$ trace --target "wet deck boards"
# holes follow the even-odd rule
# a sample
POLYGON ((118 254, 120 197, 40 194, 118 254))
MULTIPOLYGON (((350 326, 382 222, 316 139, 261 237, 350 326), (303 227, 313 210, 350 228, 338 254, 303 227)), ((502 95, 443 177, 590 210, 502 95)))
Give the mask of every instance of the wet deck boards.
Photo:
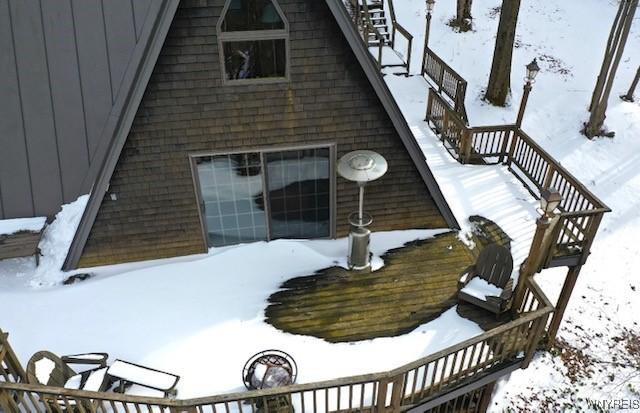
MULTIPOLYGON (((269 305, 266 311, 267 322, 284 331, 323 338, 331 342, 355 341, 380 337, 401 335, 411 331, 420 325, 434 319, 457 303, 457 284, 461 274, 475 261, 474 255, 457 237, 456 233, 447 233, 428 240, 412 242, 403 247, 390 251, 383 256, 386 265, 376 272, 351 272, 339 267, 328 268, 312 276, 294 278, 284 283, 281 291, 274 293, 269 299, 269 305)), ((459 307, 460 314, 477 322, 483 327, 491 328, 500 323, 494 315, 471 306, 459 307)))

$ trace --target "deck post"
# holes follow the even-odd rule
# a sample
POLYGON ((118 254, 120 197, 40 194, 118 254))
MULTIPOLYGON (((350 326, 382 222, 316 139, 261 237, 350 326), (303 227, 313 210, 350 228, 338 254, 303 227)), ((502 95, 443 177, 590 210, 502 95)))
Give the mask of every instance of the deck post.
POLYGON ((461 150, 460 156, 463 164, 469 164, 471 159, 472 141, 472 133, 470 129, 466 128, 462 128, 460 131, 462 139, 460 147, 460 152, 461 150))
POLYGON ((551 220, 545 216, 541 216, 536 221, 536 230, 528 256, 521 266, 513 303, 512 308, 519 308, 521 305, 524 298, 525 288, 527 279, 537 273, 539 268, 538 264, 540 263, 543 257, 542 251, 543 247, 543 243, 546 234, 550 226, 551 220))
POLYGON ((549 344, 553 344, 555 340, 567 306, 578 278, 582 265, 579 266, 571 267, 568 272, 560 295, 554 313, 548 332, 549 344))
POLYGON ((391 399, 391 411, 394 413, 399 413, 403 396, 404 380, 405 376, 406 375, 402 374, 392 379, 393 385, 391 399))
POLYGON ((487 412, 492 397, 496 382, 493 382, 486 385, 483 390, 481 397, 478 404, 478 408, 476 411, 480 413, 483 413, 487 412))
POLYGON ((385 379, 380 379, 378 383, 377 395, 376 400, 376 413, 386 413, 386 403, 389 380, 385 379))
POLYGON ((525 357, 522 363, 522 369, 526 369, 529 365, 534 355, 543 336, 544 332, 548 319, 548 314, 545 316, 537 319, 532 326, 531 330, 531 334, 529 338, 529 342, 527 346, 525 357))
POLYGON ((9 396, 7 391, 3 389, 0 389, 0 411, 9 412, 11 411, 9 404, 9 396))

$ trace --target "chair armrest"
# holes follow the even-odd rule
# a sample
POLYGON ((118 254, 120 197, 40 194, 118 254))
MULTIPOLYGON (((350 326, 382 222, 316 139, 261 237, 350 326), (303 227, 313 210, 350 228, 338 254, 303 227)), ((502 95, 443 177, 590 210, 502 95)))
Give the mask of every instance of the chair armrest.
POLYGON ((85 353, 81 354, 67 355, 61 357, 62 361, 68 364, 76 364, 95 365, 99 365, 99 367, 106 367, 108 357, 108 353, 85 353))
POLYGON ((460 277, 458 281, 458 289, 462 289, 463 288, 476 276, 475 271, 475 266, 469 266, 465 271, 460 277))
POLYGON ((513 280, 514 279, 510 278, 507 283, 506 283, 500 296, 503 300, 510 300, 512 295, 513 295, 513 280))

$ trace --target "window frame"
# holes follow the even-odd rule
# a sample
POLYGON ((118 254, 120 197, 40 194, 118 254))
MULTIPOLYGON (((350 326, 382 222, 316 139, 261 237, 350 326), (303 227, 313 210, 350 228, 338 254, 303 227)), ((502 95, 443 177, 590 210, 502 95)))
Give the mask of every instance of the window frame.
POLYGON ((222 25, 230 5, 233 0, 226 0, 219 19, 216 26, 216 31, 222 81, 222 85, 236 85, 259 84, 281 83, 290 81, 290 28, 288 20, 285 15, 277 0, 270 0, 276 9, 284 24, 284 29, 268 30, 237 31, 225 32, 222 31, 222 25), (224 46, 224 42, 257 41, 262 40, 285 40, 285 77, 273 77, 242 79, 228 79, 225 65, 224 46))
MULTIPOLYGON (((207 224, 203 212, 203 203, 201 186, 197 168, 197 158, 211 156, 244 154, 245 153, 259 153, 262 167, 262 186, 264 192, 268 187, 268 172, 266 166, 266 153, 294 151, 309 149, 329 149, 329 178, 330 182, 329 217, 329 236, 320 238, 303 238, 306 239, 335 239, 337 235, 337 148, 336 142, 320 142, 318 143, 303 145, 272 146, 264 147, 252 147, 239 150, 209 151, 188 153, 188 159, 190 166, 194 188, 197 208, 201 226, 203 241, 207 251, 213 247, 209 244, 207 224)), ((266 234, 266 242, 273 241, 271 227, 271 199, 268 195, 265 200, 266 234)))

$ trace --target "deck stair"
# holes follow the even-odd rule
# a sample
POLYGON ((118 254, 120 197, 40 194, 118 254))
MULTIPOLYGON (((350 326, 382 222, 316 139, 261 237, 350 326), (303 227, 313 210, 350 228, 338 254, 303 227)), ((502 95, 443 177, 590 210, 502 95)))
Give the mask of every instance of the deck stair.
POLYGON ((368 24, 373 28, 377 29, 378 33, 373 30, 369 31, 366 42, 369 47, 377 47, 381 41, 384 46, 391 46, 391 36, 384 7, 384 0, 362 0, 363 7, 360 10, 360 17, 364 24, 368 24))
POLYGON ((379 69, 396 67, 404 69, 400 74, 408 75, 410 71, 411 53, 413 37, 396 19, 393 0, 349 0, 348 8, 364 42, 378 62, 379 69), (397 49, 399 45, 397 41, 399 36, 403 36, 402 48, 406 47, 406 51, 401 52, 397 49))

